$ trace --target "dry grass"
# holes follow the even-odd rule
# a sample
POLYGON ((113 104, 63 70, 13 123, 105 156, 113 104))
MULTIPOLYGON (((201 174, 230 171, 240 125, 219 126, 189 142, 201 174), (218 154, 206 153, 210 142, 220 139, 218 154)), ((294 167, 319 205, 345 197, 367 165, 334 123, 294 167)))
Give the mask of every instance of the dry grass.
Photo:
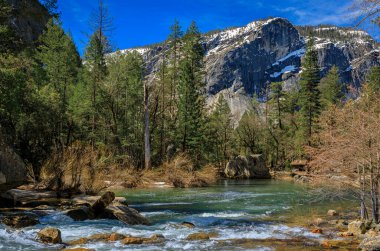
POLYGON ((114 171, 118 166, 115 162, 111 151, 104 149, 93 149, 91 146, 77 142, 63 151, 54 152, 49 160, 45 162, 41 171, 42 184, 47 188, 56 190, 57 191, 80 192, 88 194, 96 194, 105 189, 114 183, 114 171))
POLYGON ((218 169, 210 165, 206 166, 199 170, 195 170, 192 162, 188 156, 184 154, 180 154, 172 160, 174 161, 164 163, 163 165, 156 169, 142 172, 142 183, 148 184, 154 182, 164 182, 171 185, 175 187, 185 188, 190 187, 200 187, 207 186, 216 182, 218 178, 218 169))
POLYGON ((187 155, 181 154, 174 158, 173 161, 164 163, 162 166, 149 170, 139 170, 129 166, 127 160, 121 161, 112 154, 112 150, 103 148, 93 150, 91 146, 77 142, 63 151, 54 153, 50 159, 45 163, 41 171, 42 187, 62 192, 69 192, 74 193, 79 192, 89 194, 96 194, 109 187, 120 188, 132 188, 152 186, 154 183, 163 182, 170 186, 183 188, 190 187, 200 187, 207 186, 216 182, 218 178, 218 169, 210 165, 198 170, 195 169, 191 160, 187 155))

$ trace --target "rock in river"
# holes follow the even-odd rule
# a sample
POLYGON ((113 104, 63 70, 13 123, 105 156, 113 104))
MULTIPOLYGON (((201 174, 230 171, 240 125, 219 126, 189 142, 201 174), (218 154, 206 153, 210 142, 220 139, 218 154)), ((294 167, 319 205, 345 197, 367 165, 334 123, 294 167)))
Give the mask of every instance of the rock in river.
POLYGON ((37 216, 36 215, 28 214, 19 214, 15 215, 6 216, 0 220, 2 224, 15 228, 22 228, 36 225, 40 223, 37 216))
POLYGON ((62 243, 61 232, 59 229, 53 228, 48 228, 50 227, 42 229, 40 232, 37 233, 38 237, 41 241, 45 243, 58 244, 62 243))
POLYGON ((96 200, 92 206, 83 205, 75 209, 69 210, 66 214, 73 219, 77 221, 81 221, 89 219, 117 219, 129 225, 149 225, 149 221, 136 210, 127 206, 118 201, 114 201, 116 195, 112 192, 107 192, 97 200, 96 200))
POLYGON ((267 179, 271 178, 268 167, 266 167, 264 160, 262 155, 251 155, 247 156, 238 156, 228 162, 224 171, 225 176, 228 178, 240 178, 247 179, 251 178, 260 179, 267 179))

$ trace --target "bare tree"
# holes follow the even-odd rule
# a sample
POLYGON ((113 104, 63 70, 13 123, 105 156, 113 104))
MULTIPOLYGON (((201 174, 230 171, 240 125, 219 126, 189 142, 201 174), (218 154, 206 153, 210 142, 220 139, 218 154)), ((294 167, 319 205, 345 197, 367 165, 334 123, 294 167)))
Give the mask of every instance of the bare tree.
POLYGON ((360 26, 367 21, 370 20, 378 25, 380 24, 380 0, 356 0, 351 7, 351 9, 354 13, 357 18, 357 22, 356 27, 360 26))
POLYGON ((342 108, 337 107, 333 107, 323 114, 320 125, 323 129, 318 136, 321 141, 321 145, 309 153, 314 157, 310 164, 314 171, 338 175, 345 178, 339 180, 338 182, 343 183, 348 187, 357 191, 358 198, 360 198, 361 211, 361 215, 363 219, 367 218, 367 206, 371 207, 371 217, 376 223, 379 222, 379 190, 380 168, 380 108, 378 95, 372 95, 365 86, 364 90, 359 100, 355 101, 351 101, 342 108))

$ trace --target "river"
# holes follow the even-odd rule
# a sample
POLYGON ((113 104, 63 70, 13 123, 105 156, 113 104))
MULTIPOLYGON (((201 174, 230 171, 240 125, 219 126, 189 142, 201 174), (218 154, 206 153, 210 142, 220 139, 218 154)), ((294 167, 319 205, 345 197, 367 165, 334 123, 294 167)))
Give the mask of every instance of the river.
POLYGON ((0 250, 57 250, 59 246, 46 246, 35 241, 36 232, 46 226, 58 227, 62 232, 62 241, 68 241, 95 234, 116 232, 136 236, 148 237, 154 234, 161 234, 167 239, 164 244, 156 245, 146 245, 124 246, 120 243, 95 243, 82 246, 99 251, 120 250, 283 250, 321 250, 315 246, 305 247, 305 243, 321 242, 325 237, 319 234, 313 234, 308 229, 294 225, 294 217, 307 217, 312 215, 325 214, 330 207, 338 208, 342 206, 341 202, 322 201, 311 203, 316 198, 309 193, 306 187, 292 183, 281 181, 250 180, 252 181, 222 181, 217 185, 205 188, 177 189, 172 188, 158 189, 144 189, 117 191, 117 196, 125 196, 130 206, 138 210, 152 222, 152 226, 125 226, 117 221, 109 220, 100 220, 80 222, 75 222, 61 213, 53 212, 41 218, 41 224, 18 231, 10 231, 0 225, 0 250), (218 236, 207 241, 186 241, 187 235, 199 232, 212 232, 218 236), (302 240, 299 249, 288 247, 278 248, 288 240, 298 239, 302 240), (191 229, 178 226, 183 222, 192 222, 196 227, 191 229), (280 244, 275 240, 281 240, 280 244))

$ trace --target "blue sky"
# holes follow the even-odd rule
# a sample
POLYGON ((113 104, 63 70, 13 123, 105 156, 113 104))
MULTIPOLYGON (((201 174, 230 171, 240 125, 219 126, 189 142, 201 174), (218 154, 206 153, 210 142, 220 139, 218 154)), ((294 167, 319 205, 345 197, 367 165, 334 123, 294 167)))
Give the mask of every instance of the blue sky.
MULTIPOLYGON (((296 25, 313 25, 322 24, 349 25, 353 23, 349 8, 352 0, 104 0, 113 19, 115 28, 110 37, 116 50, 145 45, 162 41, 166 38, 169 32, 169 28, 175 19, 179 20, 184 28, 193 20, 196 21, 202 32, 234 26, 242 26, 252 21, 270 16, 276 16, 287 18, 296 25)), ((89 18, 91 13, 97 6, 97 0, 59 0, 59 7, 62 14, 62 19, 65 30, 70 32, 74 38, 81 53, 83 53, 87 39, 85 34, 89 32, 89 18)))

